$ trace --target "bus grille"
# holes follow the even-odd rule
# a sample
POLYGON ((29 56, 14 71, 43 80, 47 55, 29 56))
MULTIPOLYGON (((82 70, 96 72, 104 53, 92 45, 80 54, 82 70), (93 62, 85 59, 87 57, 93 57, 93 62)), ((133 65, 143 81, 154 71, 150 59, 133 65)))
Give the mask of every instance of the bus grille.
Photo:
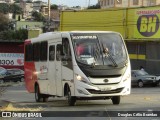
POLYGON ((120 93, 123 89, 124 88, 120 88, 116 89, 107 91, 103 91, 91 89, 87 89, 89 93, 90 92, 92 94, 107 94, 120 93))

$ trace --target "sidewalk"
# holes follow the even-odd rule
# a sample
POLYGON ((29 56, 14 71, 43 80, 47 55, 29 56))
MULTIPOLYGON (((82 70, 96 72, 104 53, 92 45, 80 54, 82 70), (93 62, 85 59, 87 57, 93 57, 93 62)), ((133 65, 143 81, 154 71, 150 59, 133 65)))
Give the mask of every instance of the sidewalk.
POLYGON ((7 107, 10 102, 9 101, 1 100, 0 101, 0 109, 6 107, 7 107))

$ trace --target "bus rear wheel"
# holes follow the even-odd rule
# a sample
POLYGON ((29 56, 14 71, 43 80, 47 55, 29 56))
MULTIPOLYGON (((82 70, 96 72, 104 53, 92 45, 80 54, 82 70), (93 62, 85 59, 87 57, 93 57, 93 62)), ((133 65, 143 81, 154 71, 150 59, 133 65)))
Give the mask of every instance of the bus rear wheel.
POLYGON ((36 102, 41 102, 43 99, 42 94, 40 94, 39 86, 37 84, 35 87, 35 98, 36 102))
POLYGON ((113 104, 117 105, 120 104, 120 96, 113 96, 111 99, 113 104))
POLYGON ((67 93, 67 99, 69 106, 74 106, 76 102, 76 97, 72 96, 71 97, 71 92, 68 86, 67 93))

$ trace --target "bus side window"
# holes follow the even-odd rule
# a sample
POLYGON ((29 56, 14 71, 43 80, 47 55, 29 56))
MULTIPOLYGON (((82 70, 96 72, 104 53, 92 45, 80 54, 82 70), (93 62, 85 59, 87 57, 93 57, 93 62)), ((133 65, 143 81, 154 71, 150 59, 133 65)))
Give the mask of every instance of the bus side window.
POLYGON ((47 56, 48 52, 47 54, 48 42, 46 41, 44 41, 42 42, 41 43, 40 56, 40 60, 43 61, 47 61, 47 56))
POLYGON ((55 57, 55 46, 53 45, 52 44, 49 48, 49 61, 54 61, 55 57))
POLYGON ((33 46, 33 57, 34 61, 39 61, 40 57, 40 43, 34 43, 33 46))
POLYGON ((28 44, 27 46, 26 44, 25 51, 25 61, 33 61, 33 45, 32 44, 28 44))
POLYGON ((67 38, 63 38, 62 40, 63 54, 63 60, 66 61, 71 61, 71 51, 69 43, 69 40, 67 38))
POLYGON ((56 59, 57 61, 61 61, 61 47, 62 45, 61 44, 57 44, 56 49, 56 59))

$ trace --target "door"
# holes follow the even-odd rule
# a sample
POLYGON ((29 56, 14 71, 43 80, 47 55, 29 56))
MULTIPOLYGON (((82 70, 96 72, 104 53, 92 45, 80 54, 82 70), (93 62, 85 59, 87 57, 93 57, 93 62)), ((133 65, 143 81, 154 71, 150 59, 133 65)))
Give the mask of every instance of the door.
POLYGON ((56 46, 56 63, 55 61, 56 65, 55 67, 56 67, 55 71, 56 69, 56 82, 57 92, 57 96, 62 96, 63 94, 62 79, 62 77, 61 70, 62 72, 61 68, 62 70, 61 59, 61 46, 62 46, 59 42, 56 46))
POLYGON ((52 95, 56 95, 56 91, 57 93, 56 88, 56 71, 55 73, 56 69, 55 70, 56 67, 55 60, 56 62, 55 57, 55 50, 56 52, 55 46, 57 46, 53 43, 51 44, 49 44, 49 60, 48 67, 49 65, 48 70, 49 68, 48 72, 49 84, 49 89, 48 93, 52 95))

